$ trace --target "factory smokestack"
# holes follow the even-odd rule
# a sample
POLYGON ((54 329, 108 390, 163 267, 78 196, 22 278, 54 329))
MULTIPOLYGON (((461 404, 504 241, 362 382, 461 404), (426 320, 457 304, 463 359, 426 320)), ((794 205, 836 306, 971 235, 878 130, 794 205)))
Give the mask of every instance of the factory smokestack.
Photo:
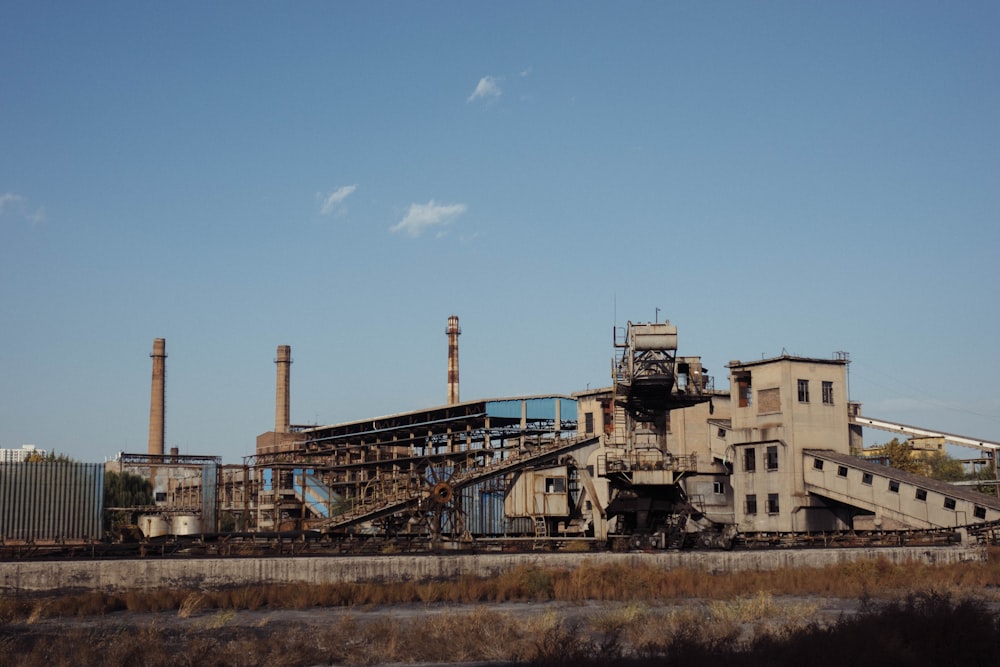
POLYGON ((286 433, 290 431, 290 366, 292 362, 290 349, 289 345, 278 345, 275 362, 277 367, 276 396, 275 433, 286 433))
POLYGON ((165 360, 167 356, 165 349, 165 339, 155 338, 153 345, 153 351, 150 356, 153 360, 152 367, 152 380, 148 448, 148 454, 162 457, 164 450, 165 428, 165 360))
POLYGON ((459 325, 459 320, 457 316, 453 315, 449 317, 446 333, 448 337, 448 398, 447 402, 449 405, 459 403, 459 357, 458 338, 461 333, 459 325))

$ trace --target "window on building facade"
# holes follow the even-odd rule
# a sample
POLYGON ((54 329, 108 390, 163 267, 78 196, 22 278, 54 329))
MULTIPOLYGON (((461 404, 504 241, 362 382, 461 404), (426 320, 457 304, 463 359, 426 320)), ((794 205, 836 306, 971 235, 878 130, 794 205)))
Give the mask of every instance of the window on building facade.
POLYGON ((917 488, 915 494, 916 500, 922 501, 926 501, 927 495, 927 491, 923 489, 917 488))
POLYGON ((724 494, 725 492, 724 487, 724 483, 720 481, 715 481, 717 482, 713 482, 713 494, 724 494))
POLYGON ((862 477, 862 483, 866 485, 871 485, 873 480, 873 474, 865 472, 862 477))
POLYGON ((833 396, 833 382, 829 381, 822 381, 822 401, 824 404, 831 405, 834 403, 833 396))
POLYGON ((847 477, 848 473, 848 469, 846 466, 840 465, 842 466, 838 466, 838 473, 837 471, 838 476, 843 477, 847 477))
POLYGON ((809 402, 809 381, 805 379, 798 379, 798 402, 809 402))
POLYGON ((566 489, 566 478, 562 477, 555 477, 553 478, 546 478, 545 483, 545 493, 565 493, 566 489))
POLYGON ((585 433, 594 433, 594 416, 592 412, 585 412, 585 433))
POLYGON ((814 459, 813 467, 817 470, 823 470, 824 461, 820 459, 814 459))
POLYGON ((898 481, 894 480, 889 480, 889 491, 894 493, 898 493, 900 485, 898 481))
POLYGON ((953 510, 956 508, 956 500, 949 497, 944 497, 944 506, 946 509, 953 510))
POLYGON ((746 509, 745 513, 748 515, 753 515, 757 514, 757 498, 755 494, 751 494, 746 496, 746 509))
POLYGON ((734 374, 734 378, 737 386, 738 407, 750 407, 752 404, 752 391, 751 374, 745 371, 734 374))
POLYGON ((986 508, 981 506, 974 506, 974 514, 975 518, 984 520, 986 517, 986 508))
POLYGON ((744 472, 754 472, 756 468, 756 449, 753 447, 749 447, 744 450, 744 472))
POLYGON ((766 448, 766 466, 768 470, 778 470, 778 448, 775 444, 766 448))
POLYGON ((767 512, 770 514, 775 514, 779 513, 779 497, 777 493, 768 494, 767 505, 767 512))

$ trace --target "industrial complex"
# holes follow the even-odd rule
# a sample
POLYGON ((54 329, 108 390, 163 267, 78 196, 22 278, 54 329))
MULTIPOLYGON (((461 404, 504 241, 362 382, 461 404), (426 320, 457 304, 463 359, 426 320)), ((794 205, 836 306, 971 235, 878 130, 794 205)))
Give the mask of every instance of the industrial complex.
POLYGON ((728 389, 719 390, 698 356, 681 356, 677 327, 669 322, 631 323, 614 330, 610 386, 564 395, 540 395, 461 400, 459 388, 459 319, 452 315, 447 322, 447 403, 437 407, 323 426, 291 424, 291 348, 283 344, 276 349, 275 428, 257 436, 255 451, 240 465, 223 465, 220 458, 164 451, 166 342, 154 340, 148 453, 122 453, 99 470, 67 463, 0 465, 0 538, 5 543, 105 539, 99 482, 108 473, 132 473, 151 482, 152 504, 122 508, 146 541, 176 536, 298 536, 331 544, 397 545, 399 549, 558 548, 577 542, 589 548, 639 549, 731 548, 740 544, 836 543, 846 535, 893 535, 897 545, 910 536, 948 535, 948 539, 990 538, 1000 518, 1000 499, 965 487, 937 481, 860 457, 863 427, 972 447, 991 460, 1000 444, 870 418, 847 395, 847 354, 826 358, 785 356, 727 363, 728 389), (60 505, 36 500, 69 479, 82 488, 73 504, 82 521, 53 521, 60 505))

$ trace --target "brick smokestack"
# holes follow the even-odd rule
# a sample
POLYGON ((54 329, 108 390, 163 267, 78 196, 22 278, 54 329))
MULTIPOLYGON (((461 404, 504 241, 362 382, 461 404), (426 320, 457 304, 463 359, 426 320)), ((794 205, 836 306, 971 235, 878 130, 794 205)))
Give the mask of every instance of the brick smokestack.
POLYGON ((148 454, 162 457, 164 450, 165 428, 165 383, 166 377, 165 360, 167 356, 165 349, 165 339, 155 338, 153 345, 153 351, 150 355, 153 361, 152 366, 152 378, 148 448, 148 454))
POLYGON ((459 325, 459 320, 457 316, 453 315, 449 317, 446 333, 448 337, 448 398, 447 402, 449 405, 459 403, 459 355, 458 338, 461 333, 459 325))
POLYGON ((290 366, 292 362, 290 346, 280 344, 277 348, 277 355, 275 362, 277 367, 276 394, 275 433, 286 433, 290 431, 290 366))

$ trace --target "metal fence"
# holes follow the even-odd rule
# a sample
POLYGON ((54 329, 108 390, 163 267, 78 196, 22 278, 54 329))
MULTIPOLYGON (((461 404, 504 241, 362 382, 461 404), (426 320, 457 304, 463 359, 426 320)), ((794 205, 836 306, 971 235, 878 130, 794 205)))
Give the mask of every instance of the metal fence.
POLYGON ((101 538, 104 483, 104 466, 100 463, 50 462, 0 464, 0 539, 6 542, 60 543, 96 540, 101 538))

